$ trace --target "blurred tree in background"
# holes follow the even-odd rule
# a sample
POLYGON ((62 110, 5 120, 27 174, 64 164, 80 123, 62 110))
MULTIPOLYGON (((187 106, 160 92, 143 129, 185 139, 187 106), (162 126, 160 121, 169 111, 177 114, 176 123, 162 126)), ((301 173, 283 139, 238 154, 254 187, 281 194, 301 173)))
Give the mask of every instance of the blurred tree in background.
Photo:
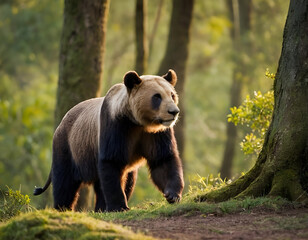
MULTIPOLYGON (((237 106, 239 105, 242 99, 242 91, 244 83, 252 80, 249 74, 252 70, 250 58, 246 58, 251 54, 252 43, 250 34, 251 30, 252 1, 242 0, 227 0, 226 2, 232 26, 230 30, 233 48, 232 57, 234 67, 233 69, 230 96, 230 107, 237 106)), ((221 168, 220 169, 221 177, 229 179, 233 176, 231 172, 236 149, 238 140, 237 135, 237 129, 232 123, 227 123, 226 130, 226 135, 227 139, 225 145, 221 168)))
MULTIPOLYGON (((5 185, 18 190, 21 184, 21 192, 31 196, 34 185, 43 183, 48 175, 51 163, 51 145, 54 126, 54 117, 59 61, 60 44, 64 5, 60 0, 5 0, 0 3, 0 168, 0 189, 6 189, 5 185)), ((189 56, 187 60, 185 92, 180 101, 185 108, 185 148, 181 154, 185 160, 185 172, 186 180, 195 173, 205 176, 211 173, 216 174, 221 166, 226 138, 226 125, 233 71, 236 67, 233 58, 236 54, 230 34, 233 24, 228 17, 228 9, 224 0, 215 1, 194 1, 194 8, 190 30, 189 56)), ((253 68, 242 89, 242 95, 252 94, 254 90, 264 92, 270 90, 273 83, 264 77, 264 72, 267 67, 272 73, 276 69, 281 47, 283 26, 285 21, 288 6, 288 2, 283 0, 252 0, 251 27, 248 34, 251 41, 251 54, 244 54, 244 59, 249 61, 253 68)), ((104 68, 101 95, 104 95, 111 85, 121 82, 125 72, 135 69, 136 50, 135 39, 135 12, 136 0, 122 1, 110 1, 106 40, 104 68)), ((172 20, 173 6, 172 1, 152 0, 147 2, 147 38, 149 46, 149 55, 147 73, 154 74, 158 72, 167 51, 172 20)), ((141 200, 160 196, 148 179, 147 170, 142 168, 139 174, 135 193, 131 201, 135 204, 141 200)), ((234 174, 246 171, 254 164, 250 157, 237 153, 241 148, 237 145, 232 170, 234 174)), ((32 198, 33 205, 41 207, 47 203, 52 206, 50 190, 38 198, 32 198)), ((76 76, 90 70, 84 65, 75 69, 72 76, 76 76)), ((240 139, 247 133, 247 127, 243 126, 238 133, 240 139)), ((163 74, 172 66, 166 64, 163 74)), ((183 79, 179 74, 183 69, 178 70, 179 79, 183 79)), ((172 53, 182 50, 176 48, 172 53)), ((75 78, 77 86, 79 80, 75 78)))
POLYGON ((139 75, 143 75, 146 73, 148 61, 148 51, 147 30, 147 0, 136 0, 135 17, 135 26, 136 48, 136 53, 135 70, 139 75))
POLYGON ((101 96, 101 84, 103 68, 103 62, 105 42, 105 38, 107 26, 107 18, 109 6, 109 0, 99 0, 90 2, 83 0, 76 1, 66 0, 64 8, 64 20, 62 32, 60 53, 59 60, 59 78, 57 92, 57 102, 55 112, 55 126, 57 127, 63 117, 68 110, 78 103, 87 99, 101 96))
MULTIPOLYGON (((167 47, 165 51, 165 54, 162 60, 158 71, 158 75, 163 75, 167 73, 169 69, 173 69, 177 74, 178 79, 177 83, 175 87, 179 96, 179 98, 184 100, 184 89, 185 85, 187 64, 189 53, 190 31, 192 19, 194 3, 194 0, 186 1, 188 0, 172 0, 172 13, 170 23, 170 29, 169 31, 167 47)), ((185 136, 185 109, 184 104, 180 99, 179 104, 179 107, 181 111, 180 116, 180 121, 176 124, 175 129, 175 134, 179 151, 182 156, 182 159, 184 159, 183 155, 181 154, 184 150, 185 136)))

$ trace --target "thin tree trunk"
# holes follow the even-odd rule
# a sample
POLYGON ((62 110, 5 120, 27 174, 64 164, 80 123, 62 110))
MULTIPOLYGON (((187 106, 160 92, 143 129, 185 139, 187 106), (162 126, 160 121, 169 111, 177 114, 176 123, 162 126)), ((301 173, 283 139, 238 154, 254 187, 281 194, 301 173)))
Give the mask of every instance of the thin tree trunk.
MULTIPOLYGON (((100 96, 100 92, 103 67, 103 61, 105 40, 107 17, 109 5, 109 0, 95 0, 91 1, 83 0, 65 0, 64 19, 61 41, 59 72, 59 76, 56 107, 55 114, 55 127, 57 127, 63 117, 68 110, 81 101, 91 98, 100 96)), ((85 190, 83 195, 79 198, 84 202, 78 202, 77 208, 82 209, 86 209, 89 204, 88 190, 85 190)))
POLYGON ((189 51, 190 31, 190 25, 191 27, 194 0, 173 0, 173 5, 168 41, 167 48, 163 59, 161 63, 158 71, 158 75, 162 75, 168 72, 169 69, 172 69, 176 71, 178 77, 178 81, 176 87, 178 93, 180 98, 179 107, 181 111, 180 115, 180 119, 175 128, 175 135, 177 140, 179 151, 182 154, 184 150, 184 146, 185 136, 184 132, 185 122, 184 95, 184 87, 186 76, 186 69, 189 51))
POLYGON ((160 0, 159 5, 158 3, 158 8, 154 23, 152 31, 149 37, 149 63, 151 60, 152 54, 154 41, 158 27, 161 16, 162 7, 163 7, 164 0, 160 0))
POLYGON ((223 201, 233 197, 238 198, 249 196, 257 197, 266 195, 283 197, 292 200, 308 202, 308 109, 307 105, 308 99, 308 34, 308 1, 302 0, 291 0, 287 19, 284 31, 283 44, 281 55, 274 85, 274 92, 275 102, 272 120, 271 124, 267 132, 263 148, 254 167, 246 174, 233 183, 228 186, 201 196, 198 199, 202 201, 208 200, 215 201, 223 201))
MULTIPOLYGON (((235 66, 233 72, 232 82, 230 94, 230 107, 239 106, 242 98, 242 92, 244 81, 249 73, 248 69, 249 69, 247 62, 243 60, 243 55, 249 51, 251 44, 248 36, 251 29, 251 13, 252 1, 242 0, 227 0, 227 6, 229 11, 230 19, 233 24, 233 27, 230 33, 233 41, 233 61, 235 66)), ((235 155, 235 151, 237 143, 237 128, 231 123, 227 123, 227 127, 226 131, 227 137, 221 168, 220 171, 222 179, 226 178, 230 179, 232 176, 232 171, 233 160, 235 155)))
POLYGON ((135 68, 136 72, 140 75, 142 75, 146 72, 147 68, 148 53, 147 38, 147 0, 136 0, 136 10, 135 25, 136 47, 136 59, 135 68))
MULTIPOLYGON (((222 163, 220 171, 220 175, 222 179, 231 179, 232 175, 232 170, 233 162, 236 150, 236 146, 238 145, 237 130, 236 126, 232 123, 227 122, 226 132, 227 138, 226 140, 222 163)), ((242 90, 242 86, 243 84, 241 80, 236 77, 236 74, 240 72, 236 70, 234 70, 233 74, 233 78, 231 87, 230 96, 230 106, 239 106, 241 100, 242 90)))

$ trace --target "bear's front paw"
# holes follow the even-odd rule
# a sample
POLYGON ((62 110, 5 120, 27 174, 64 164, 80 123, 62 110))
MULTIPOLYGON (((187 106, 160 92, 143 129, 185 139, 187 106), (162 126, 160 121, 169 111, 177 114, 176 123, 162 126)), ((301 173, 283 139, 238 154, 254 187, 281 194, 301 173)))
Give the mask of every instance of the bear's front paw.
POLYGON ((177 193, 172 191, 173 190, 165 190, 164 195, 164 196, 169 203, 173 203, 178 202, 181 200, 181 195, 177 193))

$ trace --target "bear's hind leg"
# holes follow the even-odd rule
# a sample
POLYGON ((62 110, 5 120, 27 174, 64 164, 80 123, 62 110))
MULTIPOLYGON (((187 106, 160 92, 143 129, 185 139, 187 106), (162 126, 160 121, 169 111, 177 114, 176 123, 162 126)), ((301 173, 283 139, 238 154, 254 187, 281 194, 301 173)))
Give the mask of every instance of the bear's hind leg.
POLYGON ((74 210, 74 205, 76 204, 78 197, 78 191, 82 182, 74 180, 72 175, 65 172, 59 173, 58 171, 57 175, 53 174, 52 183, 53 181, 53 187, 54 205, 55 209, 62 211, 69 210, 74 210))
POLYGON ((94 188, 96 196, 95 212, 100 212, 101 210, 101 212, 105 211, 106 207, 104 195, 100 184, 99 180, 94 183, 94 188))
POLYGON ((108 162, 109 161, 101 161, 101 163, 99 163, 100 175, 100 181, 103 192, 105 197, 106 205, 106 210, 109 211, 124 211, 129 209, 127 205, 127 200, 123 189, 122 188, 122 182, 121 184, 122 176, 123 172, 121 170, 116 164, 108 162))

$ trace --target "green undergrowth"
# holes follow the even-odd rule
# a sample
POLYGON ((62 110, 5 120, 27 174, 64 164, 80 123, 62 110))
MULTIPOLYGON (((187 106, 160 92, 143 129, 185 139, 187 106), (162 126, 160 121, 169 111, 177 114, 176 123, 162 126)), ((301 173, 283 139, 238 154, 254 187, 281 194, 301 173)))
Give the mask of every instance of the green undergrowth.
POLYGON ((8 187, 7 186, 7 190, 3 192, 1 190, 0 193, 0 222, 6 221, 13 217, 18 215, 22 212, 27 212, 31 211, 32 208, 30 204, 30 199, 28 195, 23 195, 20 190, 13 190, 8 187))
POLYGON ((87 240, 102 239, 155 239, 141 234, 137 234, 126 228, 91 217, 87 213, 67 212, 58 212, 54 210, 42 210, 38 211, 34 210, 33 212, 25 213, 4 223, 0 224, 0 239, 5 240, 24 239, 22 240, 43 239, 49 240, 58 239, 60 240, 69 239, 87 240))
POLYGON ((107 221, 124 220, 138 220, 161 217, 167 217, 183 215, 186 216, 191 216, 199 214, 207 215, 208 214, 212 214, 219 215, 236 213, 241 212, 250 212, 253 210, 259 209, 273 211, 278 211, 285 208, 294 208, 301 207, 301 205, 297 203, 293 203, 281 198, 268 198, 262 197, 260 198, 246 198, 242 200, 231 200, 219 203, 198 202, 194 202, 190 199, 184 199, 182 203, 176 204, 169 204, 164 202, 146 203, 137 207, 133 208, 129 211, 124 212, 100 213, 95 213, 93 212, 89 213, 90 216, 107 221))

